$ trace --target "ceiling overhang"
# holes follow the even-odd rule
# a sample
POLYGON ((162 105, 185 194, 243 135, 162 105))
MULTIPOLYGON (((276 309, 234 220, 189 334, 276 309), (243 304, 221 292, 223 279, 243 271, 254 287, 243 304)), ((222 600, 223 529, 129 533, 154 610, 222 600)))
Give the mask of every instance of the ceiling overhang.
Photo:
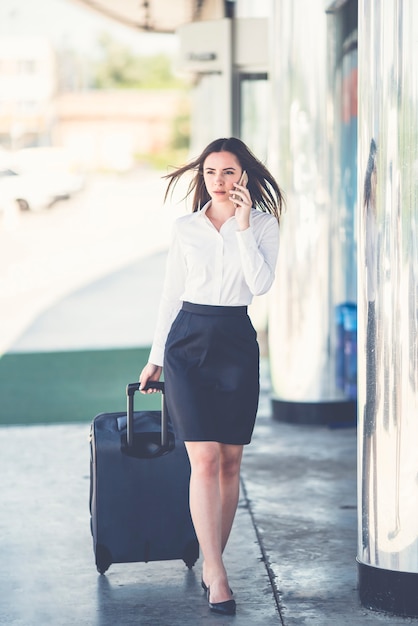
POLYGON ((117 0, 71 0, 136 30, 163 33, 174 33, 178 27, 184 24, 203 19, 212 19, 222 17, 219 13, 223 3, 218 0, 117 0))

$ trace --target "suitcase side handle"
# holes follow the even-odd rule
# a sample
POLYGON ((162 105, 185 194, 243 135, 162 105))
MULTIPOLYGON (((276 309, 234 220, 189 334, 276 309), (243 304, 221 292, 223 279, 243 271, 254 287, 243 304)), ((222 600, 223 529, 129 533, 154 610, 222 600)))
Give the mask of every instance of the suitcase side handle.
MULTIPOLYGON (((140 382, 130 383, 126 386, 127 403, 127 446, 132 447, 134 443, 134 429, 133 425, 134 403, 134 393, 140 389, 140 382)), ((164 388, 164 383, 159 381, 149 381, 143 390, 152 389, 156 389, 162 391, 161 410, 161 444, 162 448, 168 448, 169 441, 168 434, 168 418, 165 405, 164 388)))

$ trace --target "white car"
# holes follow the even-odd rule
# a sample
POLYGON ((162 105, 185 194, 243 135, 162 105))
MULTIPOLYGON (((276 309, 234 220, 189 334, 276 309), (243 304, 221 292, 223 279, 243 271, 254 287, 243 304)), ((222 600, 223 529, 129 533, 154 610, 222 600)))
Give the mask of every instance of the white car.
POLYGON ((53 203, 55 199, 50 190, 35 176, 28 174, 20 174, 16 171, 8 168, 0 169, 0 211, 5 211, 11 202, 17 203, 22 212, 30 210, 34 211, 41 210, 48 207, 53 203))
POLYGON ((83 189, 85 184, 84 175, 79 172, 71 162, 70 157, 65 149, 57 147, 33 147, 19 150, 13 154, 13 160, 9 162, 10 166, 23 175, 36 176, 39 186, 49 190, 50 195, 56 200, 66 199, 71 197, 83 189))

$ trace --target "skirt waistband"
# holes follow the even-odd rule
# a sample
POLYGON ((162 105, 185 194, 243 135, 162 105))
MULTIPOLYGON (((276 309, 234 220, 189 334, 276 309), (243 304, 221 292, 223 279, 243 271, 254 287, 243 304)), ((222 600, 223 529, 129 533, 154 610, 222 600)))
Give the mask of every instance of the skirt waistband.
POLYGON ((204 315, 234 315, 239 316, 247 314, 247 306, 231 306, 209 305, 204 305, 192 303, 185 301, 182 306, 182 310, 193 313, 204 315))

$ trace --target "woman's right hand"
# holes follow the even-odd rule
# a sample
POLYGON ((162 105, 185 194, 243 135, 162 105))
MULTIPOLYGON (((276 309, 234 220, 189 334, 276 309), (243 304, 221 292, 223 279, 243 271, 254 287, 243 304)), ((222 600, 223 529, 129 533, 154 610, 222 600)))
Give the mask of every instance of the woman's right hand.
MULTIPOLYGON (((148 362, 140 374, 139 379, 141 389, 146 386, 147 383, 153 381, 158 381, 162 373, 162 367, 153 364, 148 362)), ((146 394, 154 393, 158 390, 154 389, 149 389, 145 391, 140 392, 146 394)))

